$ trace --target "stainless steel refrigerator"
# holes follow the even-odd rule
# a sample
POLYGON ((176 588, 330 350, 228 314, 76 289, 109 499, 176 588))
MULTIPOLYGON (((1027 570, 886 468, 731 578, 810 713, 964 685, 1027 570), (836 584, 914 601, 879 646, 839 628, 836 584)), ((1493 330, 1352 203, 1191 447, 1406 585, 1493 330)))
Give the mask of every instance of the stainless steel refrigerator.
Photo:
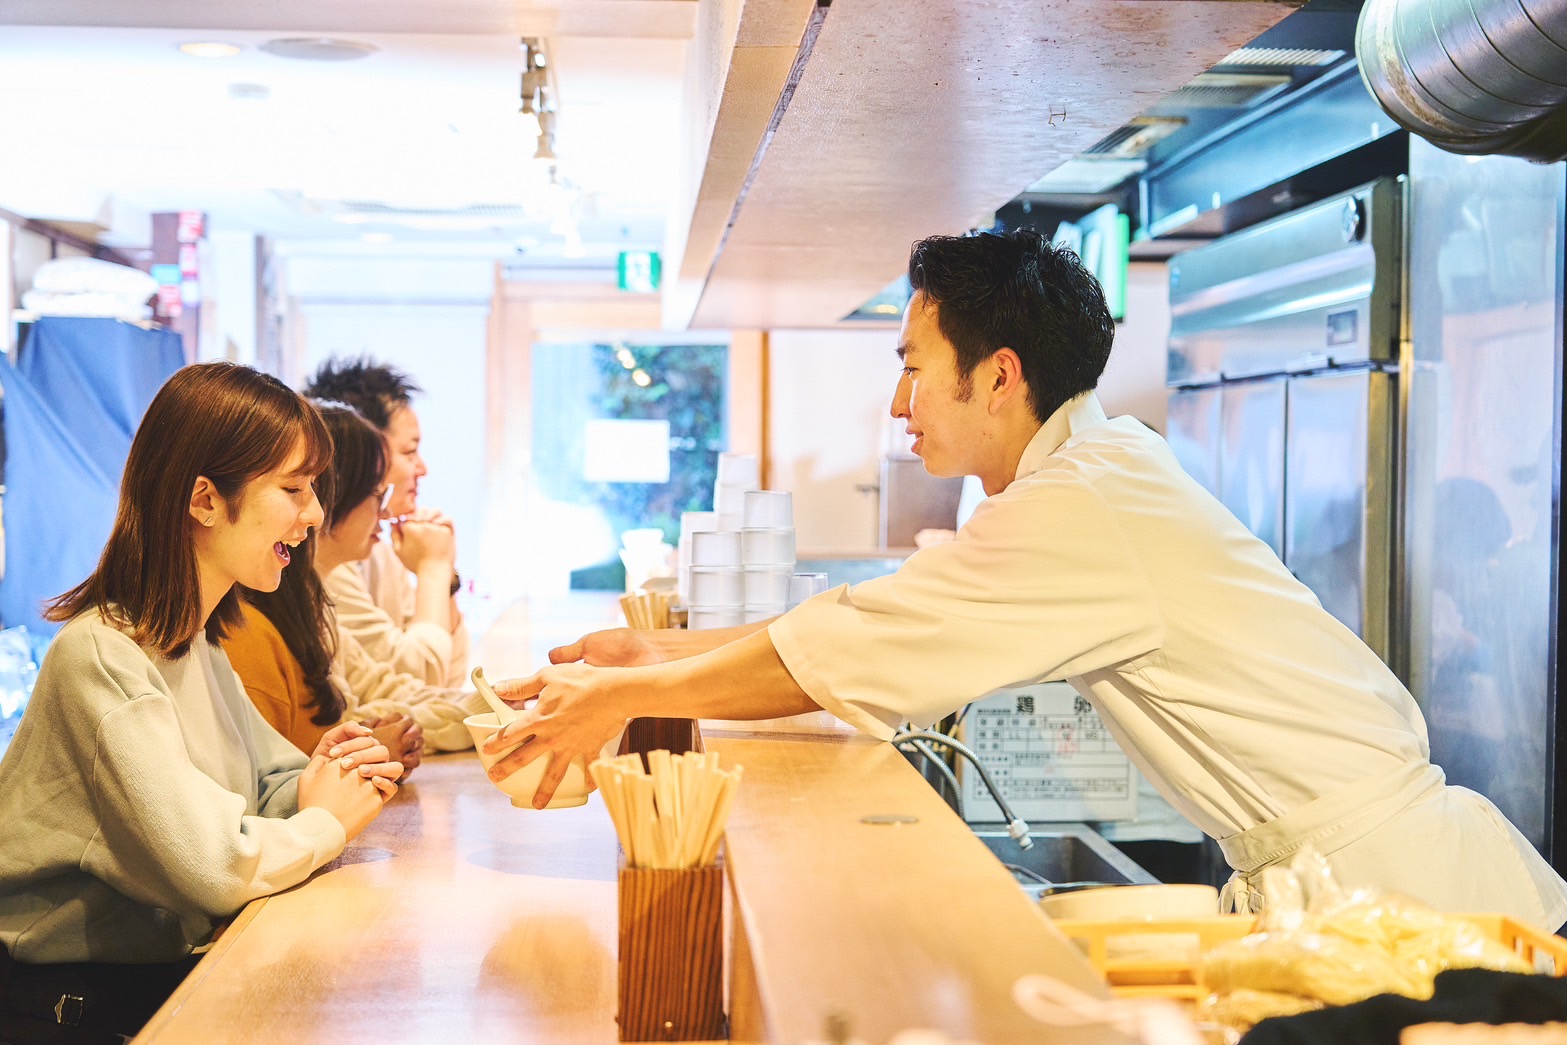
POLYGON ((1186 467, 1272 547, 1333 613, 1363 636, 1408 685, 1425 713, 1434 760, 1454 783, 1485 793, 1560 870, 1567 869, 1567 776, 1561 765, 1567 718, 1558 714, 1562 348, 1567 168, 1498 157, 1457 156, 1411 138, 1408 178, 1375 182, 1172 258, 1169 440, 1186 467))
POLYGON ((1170 262, 1171 296, 1168 438, 1188 470, 1211 490, 1317 594, 1323 605, 1386 659, 1394 657, 1390 610, 1395 474, 1397 362, 1401 331, 1400 288, 1402 265, 1401 183, 1386 178, 1179 255, 1170 262))

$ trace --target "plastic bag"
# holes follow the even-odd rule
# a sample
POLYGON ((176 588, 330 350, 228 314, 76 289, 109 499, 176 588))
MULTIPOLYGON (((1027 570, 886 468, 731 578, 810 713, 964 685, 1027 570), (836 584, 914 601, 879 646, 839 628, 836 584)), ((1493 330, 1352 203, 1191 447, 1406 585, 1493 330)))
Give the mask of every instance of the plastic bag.
POLYGON ((1241 1033, 1265 1017, 1292 1014, 1323 1005, 1346 1005, 1385 992, 1421 999, 1431 998, 1435 975, 1445 969, 1477 967, 1525 973, 1535 971, 1523 959, 1466 920, 1440 912, 1407 896, 1375 889, 1349 889, 1335 877, 1326 859, 1309 847, 1295 856, 1288 868, 1276 867, 1263 870, 1263 893, 1269 898, 1254 934, 1213 947, 1202 960, 1202 982, 1214 990, 1199 1009, 1200 1017, 1241 1033))

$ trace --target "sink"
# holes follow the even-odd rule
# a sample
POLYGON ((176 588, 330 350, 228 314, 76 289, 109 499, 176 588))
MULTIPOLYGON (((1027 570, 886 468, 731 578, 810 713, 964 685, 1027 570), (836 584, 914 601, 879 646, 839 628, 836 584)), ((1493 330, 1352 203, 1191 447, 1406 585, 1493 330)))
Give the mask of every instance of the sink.
POLYGON ((1074 888, 1106 884, 1155 884, 1159 881, 1085 824, 1051 824, 1032 832, 1033 847, 1025 851, 1003 830, 976 829, 975 834, 1012 872, 1022 888, 1033 897, 1074 888))

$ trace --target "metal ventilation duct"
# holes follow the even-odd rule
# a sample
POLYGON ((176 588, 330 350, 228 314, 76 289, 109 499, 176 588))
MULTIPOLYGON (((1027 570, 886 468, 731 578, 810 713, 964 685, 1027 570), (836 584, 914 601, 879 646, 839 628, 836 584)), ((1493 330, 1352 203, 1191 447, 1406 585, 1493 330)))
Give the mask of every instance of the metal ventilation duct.
POLYGON ((1362 77, 1382 107, 1402 126, 1447 151, 1468 154, 1508 154, 1546 163, 1567 157, 1567 0, 1366 0, 1357 28, 1356 41, 1362 77))

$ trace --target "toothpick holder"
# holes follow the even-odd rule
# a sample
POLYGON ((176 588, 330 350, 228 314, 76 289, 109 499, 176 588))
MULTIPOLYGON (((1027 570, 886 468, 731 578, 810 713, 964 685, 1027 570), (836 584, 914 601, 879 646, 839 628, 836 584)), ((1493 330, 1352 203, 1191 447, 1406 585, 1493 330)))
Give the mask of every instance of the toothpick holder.
POLYGON ((690 869, 658 870, 623 866, 619 873, 619 1036, 621 1041, 656 1042, 724 1039, 727 1035, 722 994, 722 923, 723 875, 721 863, 690 869))

